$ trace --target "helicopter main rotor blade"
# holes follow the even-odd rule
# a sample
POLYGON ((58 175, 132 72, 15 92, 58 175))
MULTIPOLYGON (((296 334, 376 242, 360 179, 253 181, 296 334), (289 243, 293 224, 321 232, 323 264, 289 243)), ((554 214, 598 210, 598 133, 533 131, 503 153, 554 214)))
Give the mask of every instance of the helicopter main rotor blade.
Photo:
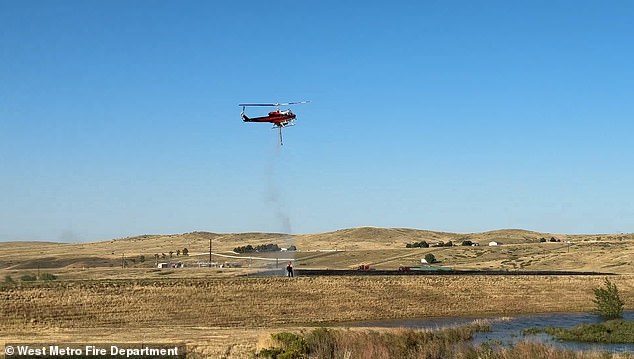
POLYGON ((238 106, 242 107, 261 106, 271 107, 284 106, 298 104, 303 104, 311 102, 309 101, 299 101, 297 102, 277 103, 251 103, 239 104, 238 106))
POLYGON ((308 103, 311 101, 299 101, 297 102, 280 103, 275 105, 287 106, 285 105, 302 104, 308 103))
POLYGON ((243 107, 260 106, 278 106, 278 104, 263 104, 257 103, 259 104, 240 104, 237 106, 243 107))

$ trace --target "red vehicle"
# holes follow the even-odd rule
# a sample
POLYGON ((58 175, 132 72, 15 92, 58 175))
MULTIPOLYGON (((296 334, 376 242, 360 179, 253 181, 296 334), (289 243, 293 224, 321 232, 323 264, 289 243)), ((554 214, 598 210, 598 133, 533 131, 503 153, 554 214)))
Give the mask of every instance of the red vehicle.
POLYGON ((279 129, 280 145, 283 145, 282 136, 282 127, 293 126, 296 116, 290 109, 286 110, 280 110, 279 106, 286 106, 296 104, 308 103, 310 101, 302 101, 300 102, 281 103, 269 104, 238 104, 243 107, 241 114, 241 116, 244 122, 264 122, 273 124, 273 129, 277 128, 279 129), (245 113, 246 107, 263 107, 261 106, 276 107, 274 111, 269 112, 267 116, 257 117, 248 117, 245 113))

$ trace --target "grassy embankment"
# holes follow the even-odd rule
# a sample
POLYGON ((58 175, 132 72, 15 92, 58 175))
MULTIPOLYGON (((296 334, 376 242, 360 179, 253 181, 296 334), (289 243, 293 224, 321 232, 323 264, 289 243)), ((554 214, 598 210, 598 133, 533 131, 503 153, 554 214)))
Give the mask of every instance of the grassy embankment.
POLYGON ((614 354, 595 352, 576 352, 569 350, 555 348, 540 343, 520 342, 511 346, 503 346, 487 343, 477 346, 470 343, 475 331, 487 331, 487 323, 475 322, 474 324, 456 328, 433 330, 392 329, 379 331, 373 330, 348 330, 319 328, 308 332, 298 333, 283 332, 272 334, 268 341, 261 341, 256 357, 277 359, 294 358, 334 359, 339 358, 363 358, 384 359, 399 358, 406 359, 453 358, 476 359, 591 359, 634 358, 629 354, 614 354))
POLYGON ((613 319, 601 323, 583 324, 578 325, 572 328, 549 327, 543 328, 532 328, 524 331, 525 334, 547 333, 559 340, 566 341, 571 341, 595 343, 634 343, 634 321, 619 319, 613 319))
MULTIPOLYGON (((0 337, 5 343, 30 338, 41 341, 61 340, 72 341, 94 341, 97 337, 101 342, 126 341, 185 342, 190 349, 210 356, 223 355, 239 358, 254 352, 258 338, 286 329, 328 325, 349 321, 400 318, 421 318, 443 316, 511 315, 517 313, 588 311, 593 310, 592 289, 602 284, 602 277, 529 276, 446 276, 438 277, 416 276, 380 277, 285 278, 281 277, 256 278, 170 279, 38 282, 4 286, 0 290, 0 337)), ((630 276, 613 277, 626 303, 634 303, 634 278, 630 276)))

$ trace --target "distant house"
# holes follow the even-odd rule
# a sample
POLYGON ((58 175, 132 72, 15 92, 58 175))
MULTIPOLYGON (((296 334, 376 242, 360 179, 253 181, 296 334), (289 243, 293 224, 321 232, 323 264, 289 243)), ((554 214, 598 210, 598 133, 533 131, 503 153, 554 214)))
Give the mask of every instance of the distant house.
POLYGON ((159 263, 157 264, 157 268, 184 268, 184 264, 181 262, 177 262, 179 263, 159 263))
POLYGON ((495 241, 492 241, 487 245, 492 246, 496 246, 500 245, 500 243, 495 241))

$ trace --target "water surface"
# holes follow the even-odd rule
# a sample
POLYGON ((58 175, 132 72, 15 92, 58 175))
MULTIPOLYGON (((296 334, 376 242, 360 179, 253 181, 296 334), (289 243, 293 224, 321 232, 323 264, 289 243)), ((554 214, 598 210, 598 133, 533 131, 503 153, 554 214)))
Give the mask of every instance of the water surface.
MULTIPOLYGON (((476 334, 473 340, 476 345, 488 342, 509 345, 524 340, 536 341, 562 348, 571 349, 577 351, 605 351, 613 353, 634 353, 634 343, 622 344, 612 344, 569 342, 557 341, 548 334, 522 335, 523 329, 534 328, 556 327, 569 328, 582 324, 600 323, 602 319, 597 315, 590 313, 549 313, 545 314, 516 315, 507 317, 463 317, 387 320, 346 323, 346 327, 355 327, 416 328, 435 329, 458 326, 469 324, 476 320, 481 319, 489 321, 491 325, 491 331, 476 334)), ((626 311, 623 319, 634 320, 634 311, 626 311)))

